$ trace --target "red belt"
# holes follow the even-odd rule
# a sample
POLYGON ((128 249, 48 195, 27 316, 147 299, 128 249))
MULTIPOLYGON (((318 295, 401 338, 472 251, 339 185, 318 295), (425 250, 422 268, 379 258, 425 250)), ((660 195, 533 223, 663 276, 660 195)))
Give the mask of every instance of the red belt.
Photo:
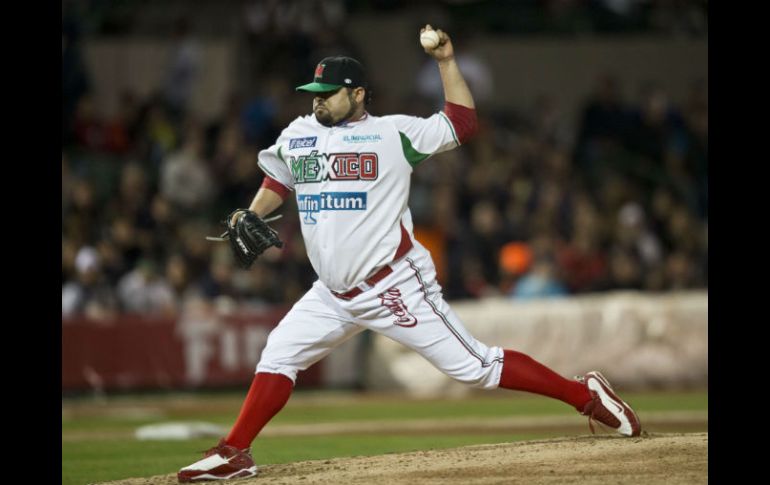
MULTIPOLYGON (((370 287, 372 287, 377 283, 393 272, 393 270, 390 265, 386 265, 372 276, 363 282, 370 287)), ((362 293, 366 289, 362 289, 359 287, 355 287, 355 288, 345 293, 339 293, 332 291, 332 294, 340 299, 349 300, 362 293)))
MULTIPOLYGON (((349 300, 369 289, 377 283, 393 272, 393 270, 390 265, 386 265, 366 280, 361 285, 369 286, 362 289, 360 285, 345 293, 339 293, 331 291, 332 294, 340 299, 349 300)), ((400 244, 394 256, 394 261, 398 260, 408 252, 413 246, 411 239, 402 223, 401 226, 401 234, 402 236, 400 244)))

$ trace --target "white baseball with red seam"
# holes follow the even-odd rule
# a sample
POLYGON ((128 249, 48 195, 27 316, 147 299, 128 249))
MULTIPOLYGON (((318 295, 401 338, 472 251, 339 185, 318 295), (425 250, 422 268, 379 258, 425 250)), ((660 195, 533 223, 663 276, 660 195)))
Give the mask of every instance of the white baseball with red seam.
POLYGON ((422 46, 427 49, 435 49, 439 44, 439 37, 436 31, 432 30, 425 30, 420 36, 420 41, 422 46))

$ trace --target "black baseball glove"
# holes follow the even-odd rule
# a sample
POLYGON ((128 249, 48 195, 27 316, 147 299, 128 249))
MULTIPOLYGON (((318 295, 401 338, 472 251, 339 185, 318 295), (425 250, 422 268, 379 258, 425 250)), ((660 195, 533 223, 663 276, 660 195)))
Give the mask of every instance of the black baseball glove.
POLYGON ((255 213, 246 209, 236 209, 223 222, 227 229, 219 238, 207 237, 208 240, 219 241, 229 240, 237 264, 240 268, 249 269, 259 255, 272 246, 282 247, 283 243, 279 238, 277 232, 266 223, 269 221, 274 220, 278 217, 266 220, 262 219, 255 213))

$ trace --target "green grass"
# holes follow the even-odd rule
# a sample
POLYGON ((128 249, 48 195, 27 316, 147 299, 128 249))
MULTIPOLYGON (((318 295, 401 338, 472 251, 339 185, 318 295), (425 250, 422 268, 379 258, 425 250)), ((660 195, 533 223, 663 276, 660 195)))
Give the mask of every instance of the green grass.
MULTIPOLYGON (((478 396, 454 400, 412 400, 387 396, 379 400, 366 399, 361 401, 350 399, 332 403, 327 399, 314 400, 312 394, 304 395, 298 393, 272 422, 276 424, 292 424, 352 421, 414 420, 435 418, 476 417, 488 418, 516 415, 569 415, 574 413, 572 408, 556 400, 517 393, 512 399, 513 393, 497 394, 490 396, 478 396)), ((80 419, 62 420, 62 431, 89 430, 124 430, 147 424, 170 420, 200 420, 229 426, 237 416, 241 401, 240 394, 224 397, 204 396, 200 398, 202 403, 212 400, 218 403, 213 412, 209 410, 168 408, 164 403, 174 398, 160 397, 148 403, 146 399, 134 400, 114 400, 113 404, 149 408, 161 411, 163 417, 96 416, 80 419)), ((639 412, 652 411, 673 411, 706 410, 708 405, 707 392, 666 392, 662 393, 624 393, 623 398, 639 412)))
MULTIPOLYGON (((89 405, 88 401, 65 401, 62 408, 72 412, 62 414, 62 484, 67 485, 83 485, 89 483, 131 477, 172 473, 201 456, 199 452, 213 446, 215 439, 180 441, 136 441, 128 436, 140 425, 178 420, 205 421, 230 427, 237 414, 243 394, 229 395, 204 395, 195 399, 196 405, 178 405, 179 397, 126 398, 112 399, 102 406, 89 405), (142 416, 106 416, 104 411, 128 406, 156 413, 142 416), (123 433, 126 437, 111 437, 108 433, 123 433)), ((403 397, 353 398, 328 399, 329 394, 306 393, 298 392, 270 425, 362 421, 483 418, 548 415, 574 415, 574 410, 559 401, 518 393, 493 393, 456 400, 410 400, 403 397)), ((260 465, 303 460, 431 449, 539 438, 561 435, 550 432, 542 434, 458 434, 445 433, 397 434, 358 434, 339 436, 261 437, 254 442, 252 450, 260 465)), ((705 411, 709 408, 707 391, 694 392, 624 393, 623 397, 641 414, 656 411, 705 411)))

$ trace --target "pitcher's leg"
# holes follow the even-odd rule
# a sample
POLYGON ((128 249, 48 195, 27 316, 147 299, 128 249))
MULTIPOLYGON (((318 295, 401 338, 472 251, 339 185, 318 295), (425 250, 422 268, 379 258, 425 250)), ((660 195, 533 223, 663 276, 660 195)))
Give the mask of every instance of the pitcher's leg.
POLYGON ((415 251, 406 258, 408 268, 401 266, 399 275, 384 281, 372 304, 380 303, 379 311, 374 310, 364 313, 370 318, 367 326, 396 340, 417 351, 444 373, 458 380, 480 388, 490 389, 498 387, 534 393, 560 400, 572 406, 578 411, 626 436, 637 436, 641 429, 638 417, 630 406, 619 398, 607 381, 599 372, 593 371, 575 380, 566 379, 529 356, 520 352, 487 346, 473 337, 444 299, 436 281, 432 261, 422 253, 415 251))
POLYGON ((261 430, 273 416, 280 411, 289 399, 298 371, 306 369, 329 353, 337 346, 363 330, 363 328, 351 322, 349 317, 329 302, 315 287, 302 297, 269 335, 266 346, 262 353, 255 376, 235 424, 225 441, 229 445, 235 446, 240 449, 248 447, 261 430))
POLYGON ((178 480, 183 483, 207 480, 225 480, 255 476, 258 470, 248 450, 254 439, 265 425, 284 407, 290 396, 298 371, 305 369, 325 356, 335 347, 364 329, 353 323, 352 318, 331 300, 327 290, 320 291, 318 282, 294 306, 270 335, 257 367, 257 371, 237 419, 227 438, 221 440, 218 445, 207 451, 203 459, 181 469, 178 473, 178 480))
POLYGON ((476 387, 491 389, 499 387, 535 393, 562 400, 581 411, 591 397, 586 385, 562 377, 523 353, 487 345, 479 341, 470 333, 457 315, 443 298, 440 287, 435 278, 435 270, 429 255, 418 248, 410 253, 401 267, 402 276, 385 282, 392 287, 380 292, 378 298, 383 309, 370 315, 380 317, 376 330, 416 350, 440 370, 451 377, 476 387))
MULTIPOLYGON (((456 346, 447 345, 447 340, 437 340, 431 346, 434 350, 424 349, 421 353, 427 357, 440 369, 451 376, 475 386, 489 389, 494 375, 498 375, 497 381, 499 387, 533 393, 557 399, 570 405, 582 414, 603 424, 624 436, 638 436, 641 431, 640 421, 633 409, 617 395, 603 375, 595 371, 589 372, 577 380, 566 379, 526 354, 512 350, 503 350, 503 359, 493 359, 491 366, 485 369, 484 365, 461 365, 459 373, 452 361, 444 356, 457 352, 456 346), (500 368, 499 375, 496 367, 500 368)), ((487 355, 496 356, 498 347, 487 347, 473 338, 443 298, 431 300, 428 294, 424 292, 426 302, 458 339, 463 340, 469 352, 475 349, 475 353, 483 356, 485 348, 487 355)))
POLYGON ((226 444, 241 449, 249 448, 254 439, 262 429, 287 403, 293 389, 293 381, 286 376, 281 374, 258 372, 253 379, 236 421, 225 440, 226 444))
POLYGON ((554 398, 571 405, 581 412, 591 399, 588 389, 584 384, 577 381, 564 378, 549 368, 523 353, 505 349, 504 354, 503 368, 499 386, 503 388, 534 393, 554 398))

